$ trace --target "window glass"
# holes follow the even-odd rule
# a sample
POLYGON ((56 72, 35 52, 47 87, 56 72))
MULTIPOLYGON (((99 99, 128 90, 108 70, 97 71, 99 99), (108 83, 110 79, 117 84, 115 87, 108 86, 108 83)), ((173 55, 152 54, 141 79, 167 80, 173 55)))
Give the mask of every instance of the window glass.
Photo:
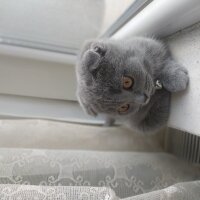
POLYGON ((64 51, 66 49, 78 49, 84 41, 89 38, 94 38, 100 35, 108 29, 112 24, 135 0, 0 0, 0 37, 1 41, 5 41, 7 43, 32 47, 36 46, 39 48, 45 47, 51 49, 64 51))

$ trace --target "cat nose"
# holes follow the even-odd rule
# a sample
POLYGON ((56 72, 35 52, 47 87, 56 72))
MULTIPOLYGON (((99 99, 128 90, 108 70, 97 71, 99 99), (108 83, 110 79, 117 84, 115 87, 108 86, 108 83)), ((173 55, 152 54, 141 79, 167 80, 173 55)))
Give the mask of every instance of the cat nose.
POLYGON ((150 96, 148 94, 139 92, 136 92, 135 95, 135 99, 136 103, 138 103, 142 105, 146 105, 149 101, 150 100, 150 96))

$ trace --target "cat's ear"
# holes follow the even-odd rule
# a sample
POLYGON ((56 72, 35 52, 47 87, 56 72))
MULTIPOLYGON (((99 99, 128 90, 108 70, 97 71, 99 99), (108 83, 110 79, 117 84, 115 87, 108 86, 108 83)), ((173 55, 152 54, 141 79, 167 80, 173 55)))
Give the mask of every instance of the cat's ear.
POLYGON ((88 50, 90 50, 100 55, 100 56, 104 56, 106 52, 106 50, 105 46, 103 42, 99 40, 87 40, 84 44, 82 50, 81 49, 82 54, 88 50))
POLYGON ((103 57, 105 55, 106 51, 105 46, 103 44, 99 43, 92 43, 91 48, 92 51, 96 53, 101 57, 103 57))
POLYGON ((93 39, 89 40, 86 40, 83 45, 81 49, 80 56, 81 58, 85 52, 90 49, 92 45, 95 41, 96 40, 91 40, 93 39))
POLYGON ((101 42, 97 41, 90 41, 86 43, 84 48, 84 52, 82 52, 82 62, 85 67, 93 74, 95 73, 93 72, 97 72, 97 70, 100 66, 99 64, 102 58, 105 54, 106 51, 105 48, 101 42))
POLYGON ((89 50, 84 54, 83 58, 83 62, 85 66, 87 69, 88 70, 93 74, 100 66, 99 67, 99 63, 101 59, 101 58, 98 54, 91 50, 89 50))

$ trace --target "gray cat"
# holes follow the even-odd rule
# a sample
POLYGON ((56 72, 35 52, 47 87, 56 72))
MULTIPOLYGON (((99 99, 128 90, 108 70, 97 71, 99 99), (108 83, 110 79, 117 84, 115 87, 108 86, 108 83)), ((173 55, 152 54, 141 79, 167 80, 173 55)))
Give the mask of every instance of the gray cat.
POLYGON ((80 103, 84 110, 89 114, 95 116, 100 113, 105 113, 108 119, 107 125, 113 123, 115 119, 120 119, 129 123, 136 131, 143 132, 154 132, 166 125, 169 116, 170 100, 170 96, 171 92, 178 92, 186 89, 189 79, 187 70, 175 61, 173 59, 167 47, 161 42, 152 38, 140 37, 136 37, 130 40, 121 41, 105 40, 88 41, 84 46, 79 57, 76 71, 78 84, 77 91, 77 95, 80 103))

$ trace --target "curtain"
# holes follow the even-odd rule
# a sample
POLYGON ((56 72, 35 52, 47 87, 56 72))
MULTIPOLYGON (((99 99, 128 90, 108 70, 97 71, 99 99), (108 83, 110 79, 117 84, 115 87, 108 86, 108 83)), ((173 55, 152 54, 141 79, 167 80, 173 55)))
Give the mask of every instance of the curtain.
POLYGON ((88 151, 51 150, 31 149, 6 149, 0 149, 0 199, 39 199, 104 199, 125 199, 129 200, 148 199, 200 199, 200 171, 198 167, 180 160, 174 156, 166 153, 145 152, 110 152, 88 151))

